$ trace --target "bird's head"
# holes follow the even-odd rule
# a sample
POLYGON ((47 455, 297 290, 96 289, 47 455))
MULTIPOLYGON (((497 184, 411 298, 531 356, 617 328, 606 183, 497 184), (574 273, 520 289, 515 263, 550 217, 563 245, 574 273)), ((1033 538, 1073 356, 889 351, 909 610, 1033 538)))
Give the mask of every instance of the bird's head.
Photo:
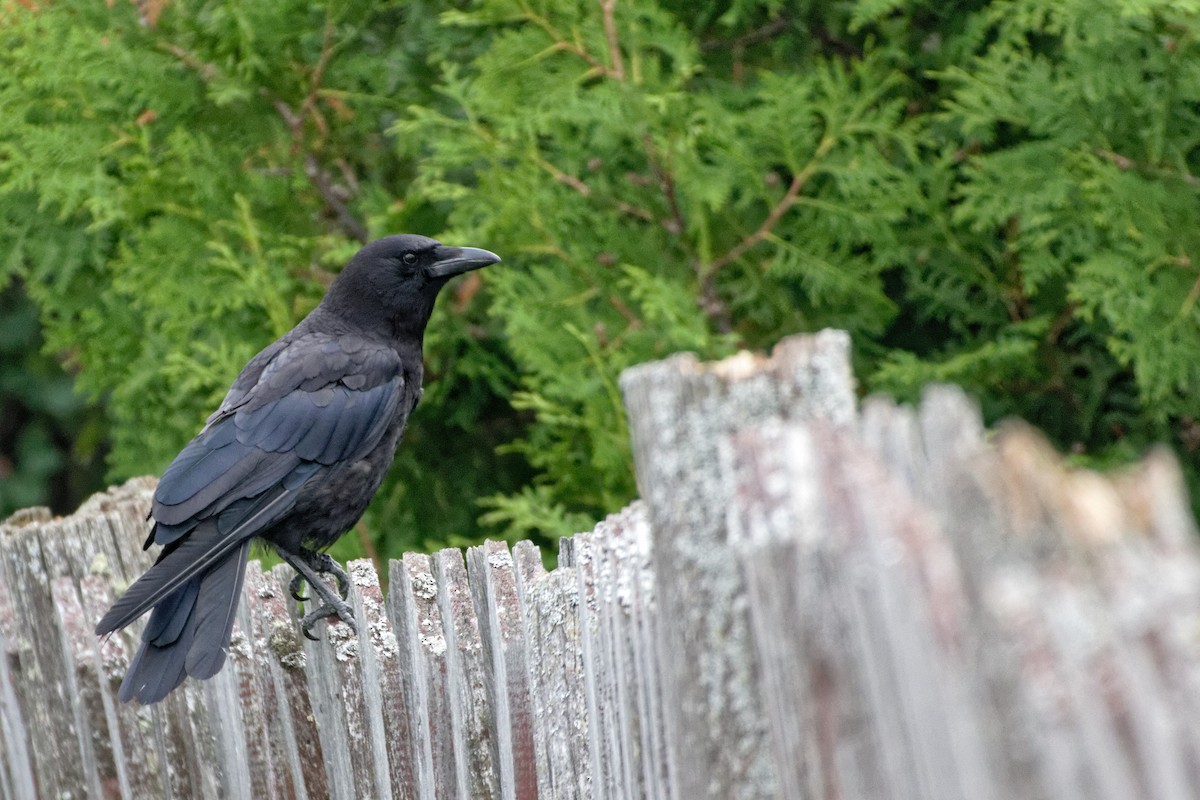
POLYGON ((322 303, 326 309, 354 325, 377 329, 387 326, 397 335, 415 335, 419 341, 430 316, 438 292, 452 277, 501 261, 497 255, 479 248, 446 246, 431 238, 416 235, 402 234, 378 239, 361 248, 333 283, 322 303))

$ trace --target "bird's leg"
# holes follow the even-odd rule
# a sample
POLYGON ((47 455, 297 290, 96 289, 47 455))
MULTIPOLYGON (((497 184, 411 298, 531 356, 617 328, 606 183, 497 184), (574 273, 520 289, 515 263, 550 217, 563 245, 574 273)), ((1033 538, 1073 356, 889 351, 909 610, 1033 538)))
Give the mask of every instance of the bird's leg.
POLYGON ((289 584, 289 590, 296 599, 301 600, 300 587, 302 582, 307 582, 323 603, 318 608, 304 616, 302 620, 302 630, 307 639, 318 640, 311 631, 313 625, 319 620, 335 615, 345 622, 357 633, 357 627, 352 609, 345 599, 349 589, 349 579, 343 568, 327 554, 304 549, 295 554, 276 548, 280 556, 296 570, 297 574, 289 584), (319 577, 321 573, 332 574, 338 582, 337 594, 319 577))
MULTIPOLYGON (((343 600, 347 597, 349 589, 349 580, 347 574, 340 564, 327 553, 302 549, 296 557, 304 560, 316 573, 333 575, 337 582, 339 592, 343 600)), ((301 588, 307 577, 297 567, 298 571, 289 584, 289 591, 292 597, 301 603, 309 598, 301 594, 301 588)), ((291 560, 285 557, 291 565, 296 566, 291 560)))

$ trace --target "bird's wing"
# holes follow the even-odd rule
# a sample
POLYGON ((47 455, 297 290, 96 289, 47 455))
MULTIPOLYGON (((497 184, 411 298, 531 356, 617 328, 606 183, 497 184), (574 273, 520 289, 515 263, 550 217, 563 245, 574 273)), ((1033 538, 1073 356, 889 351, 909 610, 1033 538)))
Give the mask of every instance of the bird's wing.
POLYGON ((360 458, 377 445, 405 395, 400 356, 391 347, 372 345, 358 337, 309 334, 280 347, 268 364, 259 368, 255 383, 220 410, 167 468, 156 490, 151 513, 156 522, 150 540, 166 546, 157 563, 133 584, 105 616, 96 630, 103 633, 123 627, 189 580, 208 569, 232 549, 283 516, 292 508, 303 485, 322 469, 360 458))
POLYGON ((259 371, 254 385, 234 398, 233 392, 203 430, 174 460, 164 473, 155 493, 152 515, 163 529, 156 534, 155 542, 165 545, 182 534, 175 527, 223 511, 234 502, 256 496, 279 484, 304 463, 328 466, 360 457, 376 445, 396 411, 404 391, 400 357, 391 347, 369 344, 359 337, 310 334, 293 340, 259 371))

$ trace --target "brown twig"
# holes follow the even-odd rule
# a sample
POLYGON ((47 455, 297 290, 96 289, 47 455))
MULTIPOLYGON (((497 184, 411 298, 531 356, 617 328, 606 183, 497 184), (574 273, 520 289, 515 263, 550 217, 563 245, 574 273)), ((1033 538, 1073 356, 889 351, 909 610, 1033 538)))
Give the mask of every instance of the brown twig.
POLYGON ((792 18, 786 14, 781 14, 780 16, 751 31, 734 39, 710 39, 702 43, 700 48, 703 53, 729 47, 735 50, 743 50, 749 46, 772 39, 786 31, 792 22, 792 18))
POLYGON ((591 197, 591 188, 580 179, 563 171, 553 164, 536 153, 533 157, 538 166, 551 175, 555 180, 568 186, 585 197, 591 197))
POLYGON ((328 209, 332 211, 343 231, 356 240, 366 243, 369 238, 369 232, 364 224, 357 219, 338 195, 334 186, 314 155, 310 153, 305 156, 305 173, 324 201, 328 209))
POLYGON ((332 21, 327 18, 323 33, 322 49, 311 75, 310 90, 301 105, 300 116, 311 116, 323 135, 328 135, 328 125, 317 108, 321 86, 325 72, 334 52, 333 29, 332 21))
POLYGON ((795 175, 783 197, 770 211, 760 226, 752 233, 744 238, 723 255, 711 262, 708 272, 715 272, 735 261, 768 236, 779 221, 797 200, 800 192, 811 173, 802 172, 795 175))
MULTIPOLYGON (((535 163, 559 182, 571 188, 584 197, 592 197, 592 189, 582 180, 565 172, 547 160, 536 154, 533 157, 535 163)), ((619 200, 613 200, 613 205, 617 210, 648 222, 655 222, 655 217, 650 211, 619 200)))
POLYGON ((629 328, 636 330, 641 328, 644 323, 637 315, 633 313, 619 296, 615 294, 611 294, 609 298, 611 304, 614 308, 626 321, 629 328))
POLYGON ((656 220, 653 214, 646 209, 632 205, 623 201, 614 201, 615 208, 623 213, 630 215, 647 222, 655 222, 656 220))
POLYGON ((1196 176, 1184 171, 1168 169, 1135 161, 1128 157, 1110 150, 1096 149, 1095 154, 1107 160, 1123 171, 1135 170, 1157 177, 1179 180, 1191 187, 1200 187, 1200 177, 1196 176))
POLYGON ((699 286, 699 295, 697 299, 697 305, 712 322, 717 331, 723 334, 727 334, 733 331, 732 315, 727 305, 717 292, 712 272, 700 277, 699 286))
MULTIPOLYGON (((1019 251, 1015 248, 1010 248, 1002 260, 1007 264, 1009 273, 1009 284, 1007 288, 1005 300, 1010 319, 1014 323, 1021 322, 1029 317, 1029 299, 1025 292, 1023 272, 1019 251)), ((1020 240, 1021 229, 1021 218, 1017 215, 1012 215, 1004 227, 1004 240, 1015 243, 1020 240)))
POLYGON ((299 140, 302 136, 303 120, 302 116, 293 111, 289 105, 280 99, 276 99, 273 104, 278 114, 282 117, 289 129, 293 140, 293 151, 295 151, 299 140))
POLYGON ((198 73, 203 81, 210 82, 218 76, 219 70, 213 65, 203 61, 189 51, 173 43, 165 42, 160 42, 159 47, 179 59, 184 65, 198 73))
POLYGON ((759 227, 740 241, 724 254, 710 262, 706 268, 697 269, 700 280, 700 290, 699 305, 714 322, 721 332, 727 333, 733 331, 732 320, 727 307, 715 288, 715 274, 743 256, 747 252, 770 235, 777 224, 797 201, 801 191, 815 172, 824 157, 835 144, 837 138, 827 132, 822 138, 808 163, 794 175, 784 195, 771 209, 759 227))
POLYGON ((599 0, 602 13, 610 61, 612 65, 609 69, 609 75, 617 81, 625 81, 625 72, 615 20, 615 11, 617 0, 599 0))
POLYGON ((539 27, 553 40, 555 48, 571 53, 586 62, 593 70, 599 74, 607 76, 611 74, 610 70, 606 67, 585 48, 581 44, 569 42, 548 20, 537 13, 526 3, 521 3, 521 9, 526 19, 539 27))
POLYGON ((699 291, 697 304, 720 332, 729 333, 733 330, 732 317, 727 305, 717 291, 712 278, 712 271, 705 271, 688 238, 681 235, 687 228, 678 199, 677 189, 672 172, 661 163, 662 159, 651 138, 647 135, 642 138, 648 162, 664 196, 670 211, 670 217, 662 226, 677 237, 688 254, 689 262, 697 279, 699 291))
POLYGON ((1200 297, 1200 276, 1198 276, 1185 299, 1180 311, 1180 316, 1186 316, 1191 313, 1200 297))
POLYGON ((663 166, 661 156, 658 150, 649 134, 644 134, 643 143, 649 165, 657 181, 667 203, 671 218, 663 225, 668 231, 676 235, 681 235, 687 228, 678 201, 676 186, 670 171, 663 166))
MULTIPOLYGON (((345 192, 340 192, 327 171, 321 164, 315 153, 329 134, 329 126, 318 106, 324 75, 335 51, 334 28, 331 20, 327 18, 323 33, 321 52, 311 73, 309 90, 296 111, 280 98, 275 100, 275 108, 288 126, 293 140, 292 153, 305 152, 304 163, 305 174, 344 233, 357 241, 365 243, 369 238, 369 230, 347 207, 345 192), (304 121, 311 118, 319 137, 315 143, 306 141, 304 121)), ((338 159, 338 167, 350 186, 356 187, 357 183, 344 160, 338 159)))
POLYGON ((837 37, 829 30, 820 26, 811 29, 812 35, 828 49, 845 58, 852 59, 862 59, 864 54, 861 48, 853 43, 837 37))
POLYGON ((1052 324, 1046 336, 1047 343, 1055 346, 1072 321, 1075 313, 1079 309, 1079 304, 1074 301, 1070 301, 1062 309, 1052 324))
POLYGON ((835 139, 827 134, 819 144, 808 164, 794 175, 783 197, 769 212, 767 216, 758 228, 739 242, 723 255, 714 260, 709 264, 707 272, 711 274, 735 261, 760 242, 769 236, 777 223, 796 202, 801 191, 816 170, 821 160, 834 145, 835 139))
MULTIPOLYGON (((309 90, 297 111, 281 98, 272 98, 272 104, 287 126, 292 140, 291 152, 293 156, 305 151, 305 174, 324 201, 326 206, 346 234, 357 240, 365 243, 369 237, 368 229, 352 213, 312 151, 319 148, 320 142, 314 148, 306 141, 304 121, 310 117, 323 139, 329 133, 328 124, 318 110, 318 105, 323 77, 335 51, 334 30, 331 20, 326 19, 321 52, 312 70, 309 90)), ((196 71, 205 82, 210 82, 220 74, 214 65, 204 62, 194 54, 173 43, 163 42, 160 47, 180 60, 185 66, 196 71)), ((347 164, 340 159, 338 165, 349 185, 357 187, 347 164)), ((263 87, 259 93, 271 99, 271 93, 263 87)))

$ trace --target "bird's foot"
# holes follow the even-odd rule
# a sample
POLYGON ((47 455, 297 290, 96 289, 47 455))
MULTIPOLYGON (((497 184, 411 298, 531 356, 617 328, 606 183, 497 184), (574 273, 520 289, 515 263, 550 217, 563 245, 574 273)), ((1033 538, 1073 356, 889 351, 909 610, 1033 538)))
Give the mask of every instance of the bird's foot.
POLYGON ((289 583, 289 592, 298 602, 306 602, 309 598, 301 593, 303 584, 307 583, 322 602, 318 608, 305 615, 301 621, 302 631, 307 638, 316 641, 317 637, 311 631, 317 621, 335 615, 350 626, 356 634, 357 629, 352 608, 346 601, 350 584, 346 571, 329 554, 305 549, 296 554, 276 548, 281 557, 298 572, 289 583), (333 575, 338 587, 336 592, 320 578, 321 574, 333 575))
MULTIPOLYGON (((343 600, 347 597, 349 589, 349 579, 346 572, 339 563, 326 553, 307 550, 303 550, 297 557, 301 559, 317 574, 330 574, 334 576, 338 586, 339 594, 343 600)), ((289 584, 289 592, 293 598, 299 602, 306 602, 309 598, 302 593, 302 587, 306 579, 305 574, 296 567, 298 571, 289 584)), ((289 558, 284 558, 295 567, 294 562, 289 558)))
POLYGON ((320 639, 312 633, 312 628, 318 621, 335 615, 348 625, 355 634, 357 634, 357 626, 351 606, 346 601, 339 598, 326 598, 326 602, 321 606, 305 615, 301 621, 302 631, 306 638, 315 641, 320 639))

